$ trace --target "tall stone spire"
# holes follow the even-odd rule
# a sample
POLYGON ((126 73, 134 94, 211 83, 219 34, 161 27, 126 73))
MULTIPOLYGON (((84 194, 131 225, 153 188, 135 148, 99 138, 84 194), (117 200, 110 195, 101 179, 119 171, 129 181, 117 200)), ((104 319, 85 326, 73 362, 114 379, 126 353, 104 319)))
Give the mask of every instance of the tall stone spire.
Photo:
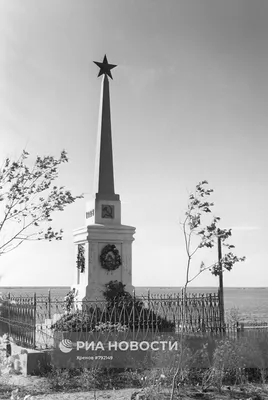
POLYGON ((96 191, 96 200, 119 200, 119 195, 116 195, 114 191, 114 175, 113 160, 112 139, 111 120, 110 101, 109 84, 108 75, 112 80, 111 69, 116 67, 116 65, 109 64, 105 55, 102 63, 93 61, 100 67, 99 76, 104 75, 102 81, 99 119, 98 136, 96 160, 95 173, 95 184, 94 191, 96 191))
POLYGON ((114 281, 122 282, 129 293, 133 293, 132 276, 132 243, 134 239, 135 228, 131 226, 121 224, 121 203, 119 195, 115 194, 114 187, 113 155, 112 146, 111 119, 110 111, 109 78, 112 79, 111 70, 116 66, 108 63, 106 55, 102 62, 94 62, 100 67, 99 76, 104 75, 102 79, 101 97, 96 158, 95 179, 94 195, 86 205, 85 226, 74 231, 74 237, 76 260, 84 254, 84 268, 77 268, 77 263, 75 263, 75 274, 73 287, 77 292, 78 300, 88 299, 94 301, 97 299, 103 299, 103 292, 106 286, 111 280, 114 281))

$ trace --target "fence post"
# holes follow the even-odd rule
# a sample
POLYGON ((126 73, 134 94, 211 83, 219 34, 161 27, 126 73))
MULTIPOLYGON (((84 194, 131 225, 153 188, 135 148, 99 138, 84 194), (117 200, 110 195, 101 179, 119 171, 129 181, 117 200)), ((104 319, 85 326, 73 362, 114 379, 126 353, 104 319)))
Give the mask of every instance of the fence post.
POLYGON ((222 258, 222 254, 221 239, 219 235, 218 238, 218 253, 219 273, 219 287, 220 307, 220 327, 223 332, 224 332, 225 319, 224 316, 224 299, 223 280, 223 276, 222 261, 221 263, 222 258))
POLYGON ((135 305, 136 301, 135 296, 135 289, 133 289, 133 306, 132 304, 133 310, 133 341, 135 337, 135 305))
POLYGON ((51 319, 51 291, 52 290, 48 289, 48 318, 51 319))
POLYGON ((223 298, 222 293, 220 289, 218 289, 218 296, 219 314, 219 324, 220 332, 225 332, 225 328, 224 313, 224 309, 223 298))
MULTIPOLYGON (((175 332, 175 333, 179 333, 179 327, 180 311, 180 295, 178 291, 177 296, 177 312, 174 313, 175 332)), ((176 311, 176 308, 175 309, 176 311)))
POLYGON ((181 299, 181 311, 180 322, 179 320, 181 327, 181 328, 184 332, 184 327, 185 323, 184 325, 185 317, 185 294, 184 289, 182 289, 181 296, 182 296, 181 299))
POLYGON ((33 303, 34 308, 33 321, 34 326, 33 327, 33 347, 35 350, 36 346, 36 292, 34 292, 33 303))
POLYGON ((206 307, 204 294, 202 294, 201 297, 202 301, 201 299, 201 312, 202 316, 201 329, 202 332, 206 332, 207 327, 205 321, 205 309, 206 307))
POLYGON ((237 337, 239 337, 243 335, 244 331, 244 323, 240 322, 237 322, 236 325, 236 331, 237 337))
POLYGON ((11 303, 10 302, 11 298, 11 294, 9 291, 8 296, 8 334, 10 338, 11 332, 11 327, 10 323, 11 321, 10 314, 10 307, 11 303))

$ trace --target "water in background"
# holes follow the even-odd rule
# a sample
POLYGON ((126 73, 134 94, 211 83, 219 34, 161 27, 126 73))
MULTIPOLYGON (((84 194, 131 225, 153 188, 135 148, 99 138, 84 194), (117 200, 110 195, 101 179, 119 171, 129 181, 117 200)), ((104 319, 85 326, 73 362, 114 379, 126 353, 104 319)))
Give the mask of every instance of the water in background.
MULTIPOLYGON (((234 288, 226 287, 224 290, 224 294, 225 310, 227 311, 235 308, 239 310, 239 315, 243 320, 260 321, 268 322, 268 288, 234 288)), ((0 287, 0 293, 11 293, 15 296, 32 296, 35 291, 37 296, 47 296, 48 294, 49 287, 0 287)), ((168 294, 176 294, 181 291, 181 287, 136 287, 135 289, 136 295, 146 295, 149 289, 151 294, 167 295, 168 294)), ((61 299, 65 296, 70 289, 67 285, 60 287, 50 287, 51 297, 61 299)), ((218 289, 215 287, 193 287, 188 289, 190 293, 216 293, 218 289)))

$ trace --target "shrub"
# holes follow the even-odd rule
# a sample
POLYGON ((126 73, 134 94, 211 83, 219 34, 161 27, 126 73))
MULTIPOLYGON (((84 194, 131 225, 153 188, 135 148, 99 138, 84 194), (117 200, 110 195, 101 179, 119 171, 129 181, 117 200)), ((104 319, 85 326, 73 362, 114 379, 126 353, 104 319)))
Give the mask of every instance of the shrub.
MULTIPOLYGON (((78 332, 93 332, 104 329, 108 326, 111 331, 121 329, 122 327, 137 331, 142 330, 150 330, 162 332, 169 331, 173 331, 175 327, 174 323, 158 315, 153 311, 145 307, 142 301, 133 297, 131 294, 125 291, 125 286, 120 282, 112 281, 106 284, 106 290, 103 292, 105 301, 103 310, 97 303, 84 304, 82 309, 67 313, 59 319, 56 323, 52 325, 52 328, 59 331, 78 332)), ((68 298, 68 309, 71 309, 70 298, 68 298)))

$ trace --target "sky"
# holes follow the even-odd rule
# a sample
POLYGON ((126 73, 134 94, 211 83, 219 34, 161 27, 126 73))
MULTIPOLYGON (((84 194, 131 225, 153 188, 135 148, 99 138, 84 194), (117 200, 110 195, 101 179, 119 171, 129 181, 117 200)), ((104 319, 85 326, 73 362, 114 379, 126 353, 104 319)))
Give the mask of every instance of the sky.
MULTIPOLYGON (((127 0, 0 0, 0 164, 6 157, 16 158, 25 148, 34 159, 38 155, 59 155, 63 148, 68 152, 69 163, 61 167, 58 183, 65 186, 75 194, 85 193, 85 197, 53 217, 53 227, 64 229, 64 239, 60 242, 36 242, 26 243, 0 258, 0 286, 64 286, 73 284, 76 270, 73 231, 85 224, 85 203, 92 196, 101 81, 95 61, 101 61, 106 53, 110 63, 117 64, 110 87, 115 179, 115 188, 122 201, 122 224, 137 227, 133 246, 133 285, 138 286, 184 286, 186 257, 181 225, 189 195, 199 181, 206 179, 213 190, 214 212, 221 217, 221 228, 233 228, 232 240, 237 256, 246 256, 246 261, 235 266, 232 272, 224 272, 224 285, 229 286, 268 286, 267 206, 268 84, 268 2, 264 0, 127 0)), ((206 271, 193 282, 192 286, 218 286, 218 279, 206 271)), ((192 274, 198 270, 201 259, 207 262, 217 257, 215 248, 196 256, 192 265, 192 274)))

